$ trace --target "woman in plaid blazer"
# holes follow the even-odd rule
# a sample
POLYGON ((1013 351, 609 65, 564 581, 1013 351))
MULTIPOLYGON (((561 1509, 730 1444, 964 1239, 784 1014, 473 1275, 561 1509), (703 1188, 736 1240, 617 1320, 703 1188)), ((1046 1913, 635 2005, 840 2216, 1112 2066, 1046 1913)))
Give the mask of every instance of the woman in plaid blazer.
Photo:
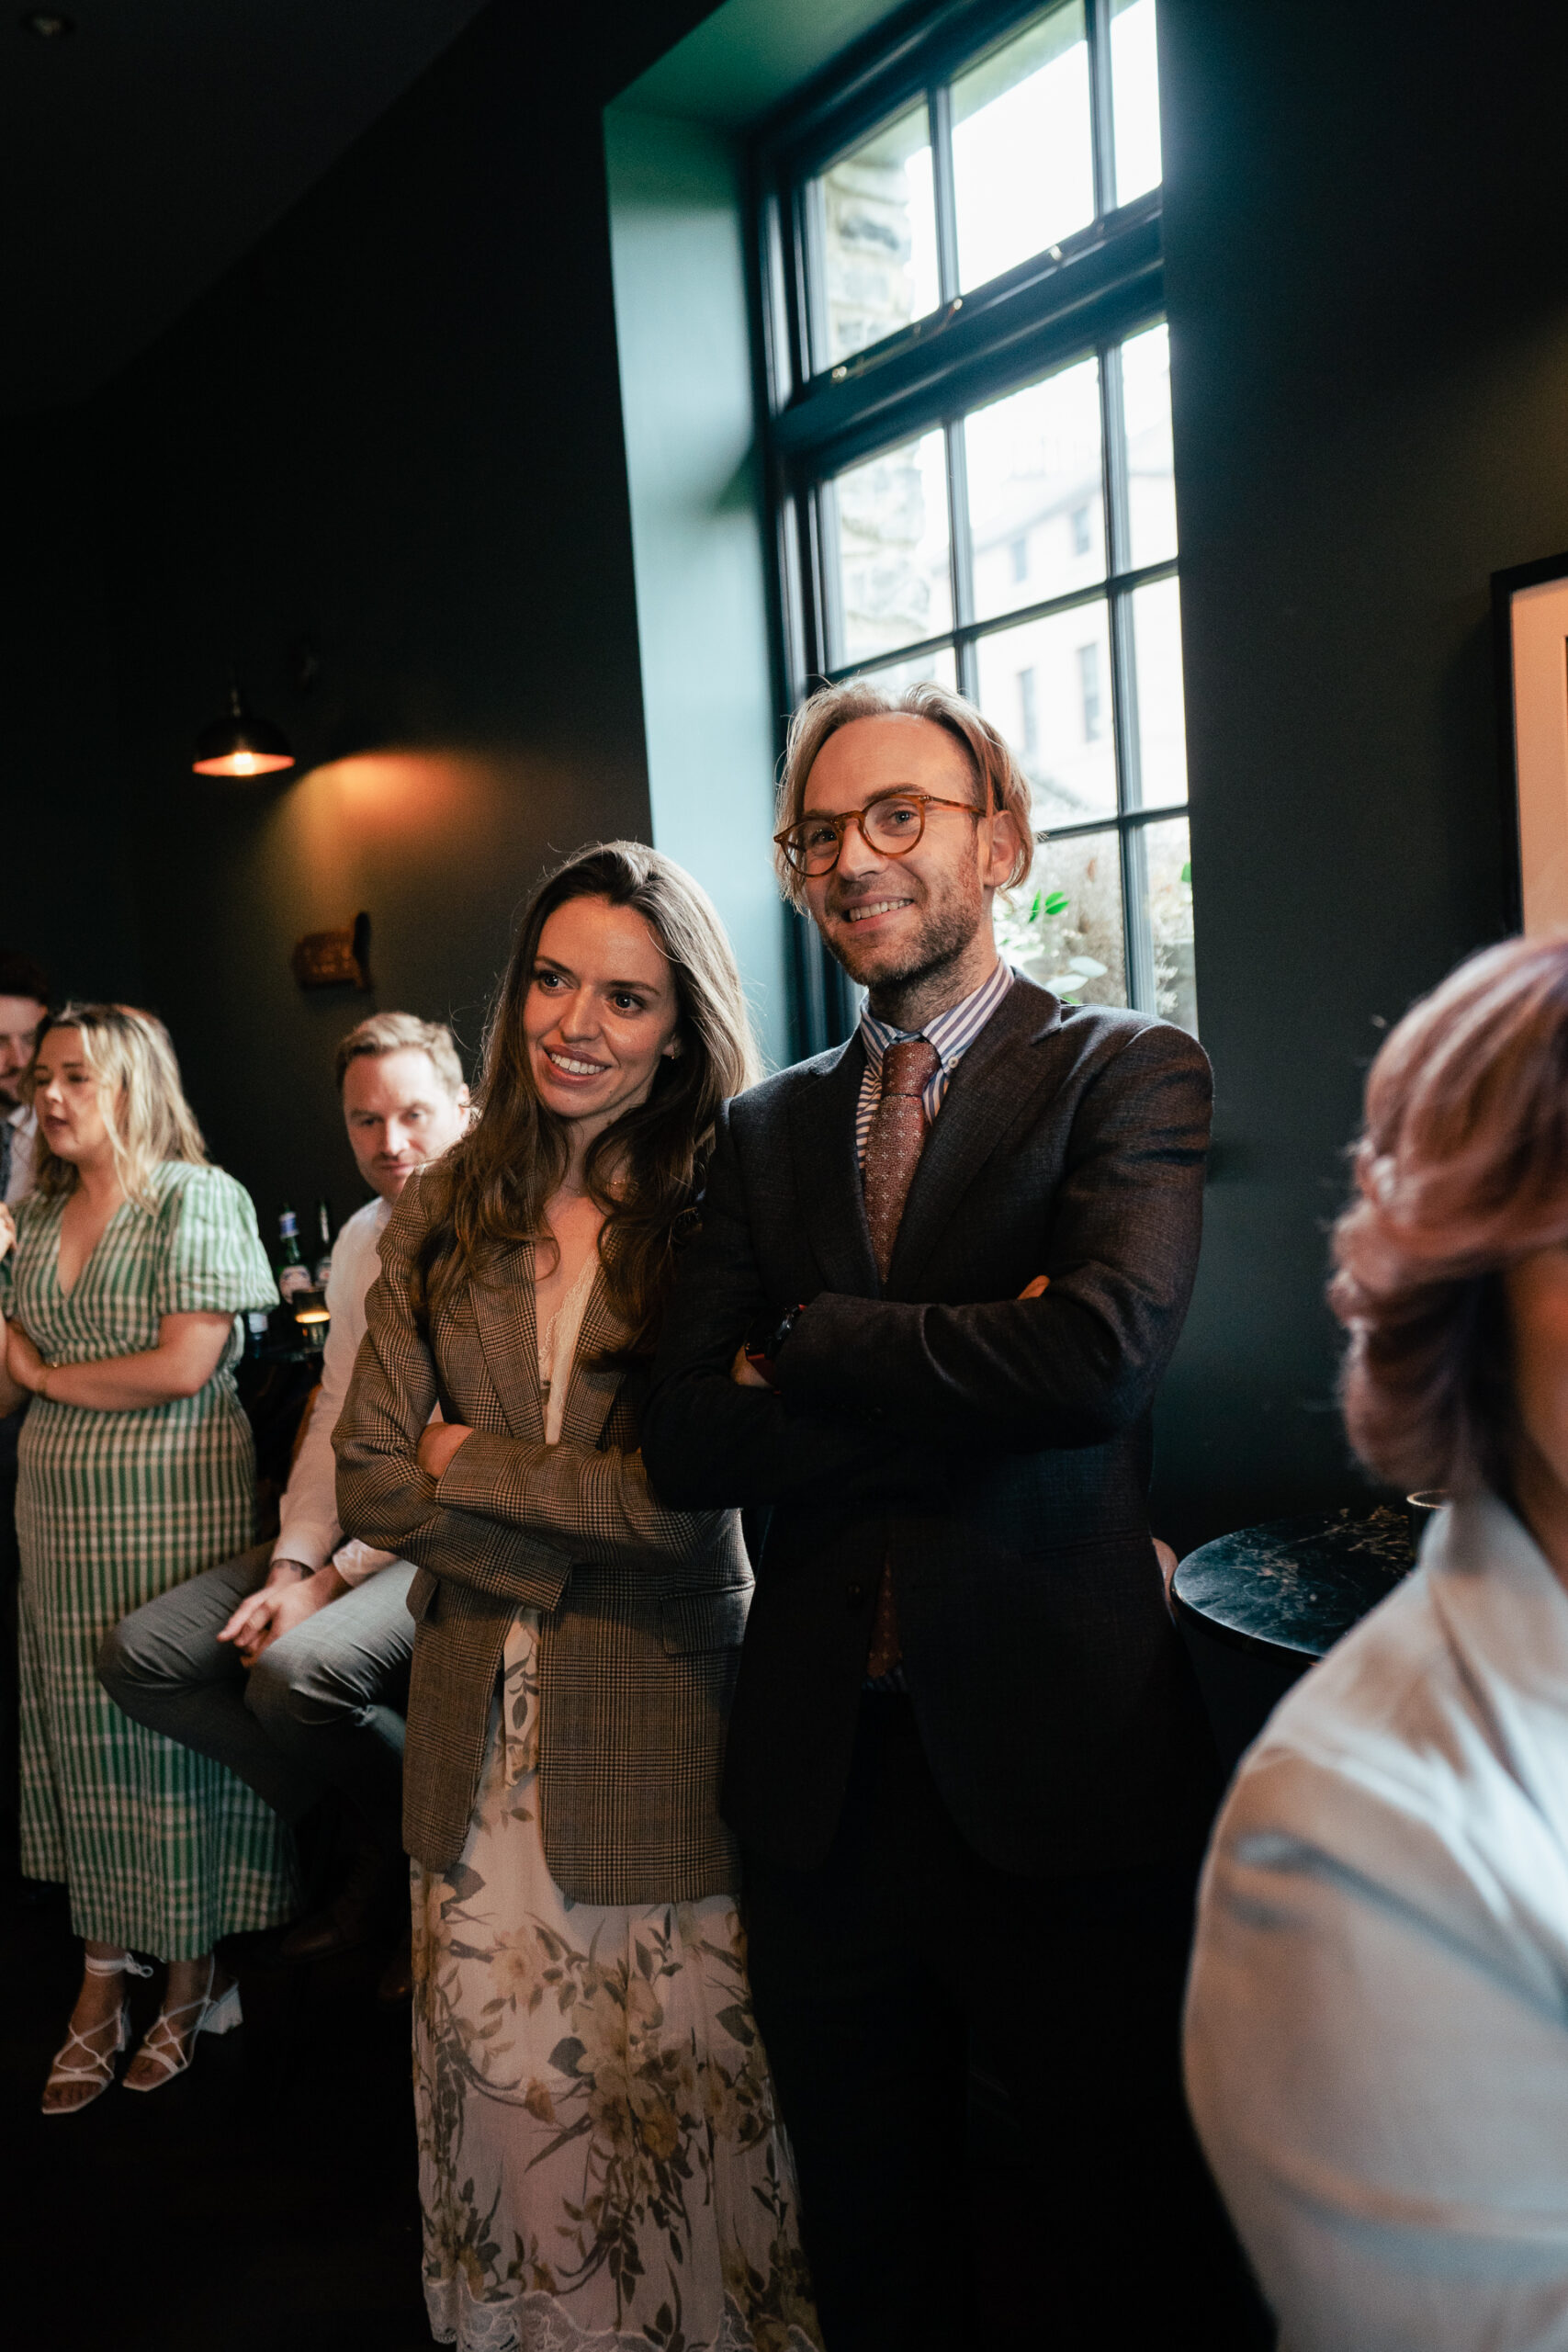
POLYGON ((416 2073, 427 2298, 434 2337, 469 2349, 588 2339, 812 2347, 819 2341, 798 2241, 792 2171, 753 2018, 735 1900, 736 1854, 717 1811, 725 1726, 752 1582, 734 1512, 669 1510, 650 1489, 637 1445, 648 1364, 719 1105, 756 1073, 734 957, 709 901, 682 869, 640 844, 614 842, 578 854, 542 886, 526 915, 489 1027, 479 1118, 462 1143, 409 1188, 386 1231, 355 1379, 335 1435, 344 1528, 417 1563, 404 1822, 413 1867, 416 2073))

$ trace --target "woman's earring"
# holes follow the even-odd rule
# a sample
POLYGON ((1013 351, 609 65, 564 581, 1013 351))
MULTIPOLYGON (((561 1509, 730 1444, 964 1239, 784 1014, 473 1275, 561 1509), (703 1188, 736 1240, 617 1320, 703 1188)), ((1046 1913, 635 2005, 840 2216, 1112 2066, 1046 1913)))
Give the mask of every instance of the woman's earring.
POLYGON ((680 1037, 676 1036, 670 1042, 665 1050, 668 1057, 672 1059, 679 1058, 683 1050, 683 1044, 680 1037))

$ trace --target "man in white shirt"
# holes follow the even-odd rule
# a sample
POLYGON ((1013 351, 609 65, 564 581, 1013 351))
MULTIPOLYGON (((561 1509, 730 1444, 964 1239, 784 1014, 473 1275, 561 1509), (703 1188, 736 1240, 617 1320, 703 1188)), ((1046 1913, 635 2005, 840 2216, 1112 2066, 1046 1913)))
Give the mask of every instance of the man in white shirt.
POLYGON ((468 1095, 450 1029, 398 1012, 366 1020, 338 1047, 337 1069, 345 1125, 362 1174, 378 1196, 344 1223, 334 1246, 326 1298, 331 1318, 320 1389, 280 1506, 280 1533, 136 1610, 111 1633, 97 1661, 100 1680, 126 1714, 225 1764, 288 1820, 298 1820, 330 1785, 346 1799, 362 1842, 344 1885, 328 1908, 293 1928, 281 1948, 285 1957, 305 1961, 351 1947, 371 1936, 401 1869, 401 1759, 413 1626, 405 1603, 413 1566, 344 1536, 337 1516, 333 1436, 365 1329, 365 1296, 379 1272, 379 1234, 410 1176, 457 1141, 469 1122, 468 1095))

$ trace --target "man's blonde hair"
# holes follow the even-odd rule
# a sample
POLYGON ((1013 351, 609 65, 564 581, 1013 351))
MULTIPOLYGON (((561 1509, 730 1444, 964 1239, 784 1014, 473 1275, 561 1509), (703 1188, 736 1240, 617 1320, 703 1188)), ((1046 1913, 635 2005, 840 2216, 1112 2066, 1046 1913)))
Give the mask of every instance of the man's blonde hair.
POLYGON ((456 1100, 467 1083, 453 1032, 447 1024, 429 1022, 403 1012, 391 1012, 373 1014, 356 1025, 340 1043, 335 1057, 335 1077, 340 1094, 351 1062, 358 1058, 379 1057, 402 1050, 419 1050, 427 1056, 444 1090, 456 1100))
MULTIPOLYGON (((859 718, 895 715, 917 716, 942 729, 965 754, 975 783, 978 807, 1011 817, 1017 839, 1012 866, 1001 888, 1013 888, 1026 877, 1034 855, 1031 787, 1009 746, 995 726, 965 699, 931 682, 921 682, 895 692, 863 678, 818 690, 800 706, 791 721, 778 789, 775 823, 781 831, 800 819, 809 771, 832 733, 859 718)), ((804 905, 804 880, 775 844, 775 867, 786 896, 798 909, 804 905)))
MULTIPOLYGON (((69 1004, 41 1029, 37 1053, 42 1053, 46 1038, 62 1029, 75 1029, 81 1035, 83 1059, 97 1081, 119 1182, 127 1197, 143 1207, 155 1206, 151 1179, 165 1162, 208 1165, 203 1136, 185 1097, 179 1068, 167 1030, 155 1015, 126 1004, 69 1004)), ((80 1180, 74 1164, 55 1155, 40 1127, 37 1144, 34 1187, 46 1200, 70 1195, 80 1180)), ((29 1072, 28 1100, 34 1091, 29 1072)))

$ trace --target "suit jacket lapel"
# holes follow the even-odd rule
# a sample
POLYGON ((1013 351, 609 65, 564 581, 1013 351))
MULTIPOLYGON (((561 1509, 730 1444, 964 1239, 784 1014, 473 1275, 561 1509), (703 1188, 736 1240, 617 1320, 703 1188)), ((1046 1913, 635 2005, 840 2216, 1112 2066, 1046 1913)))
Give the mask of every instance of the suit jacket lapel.
POLYGON ((583 1314, 561 1424, 561 1438, 589 1448, 596 1447, 626 1373, 623 1366, 605 1366, 597 1360, 606 1351, 623 1349, 630 1334, 611 1306, 603 1265, 597 1271, 583 1314))
POLYGON ((543 1442, 544 1424, 539 1382, 532 1243, 525 1243, 505 1253, 485 1279, 473 1283, 470 1293, 484 1355, 511 1435, 533 1442, 543 1442))
POLYGON ((876 1297, 881 1288, 864 1213, 863 1193, 855 1149, 855 1119, 865 1061, 857 1033, 813 1085, 798 1090, 791 1107, 790 1134, 801 1209, 810 1243, 829 1291, 876 1297))
POLYGON ((889 1272, 887 1295, 904 1297, 952 1216, 964 1192, 999 1140, 1034 1099, 1043 1072, 1029 1047, 1061 1023, 1060 1001, 1030 982, 1016 978, 987 1025, 959 1062, 922 1154, 906 1204, 889 1272))

